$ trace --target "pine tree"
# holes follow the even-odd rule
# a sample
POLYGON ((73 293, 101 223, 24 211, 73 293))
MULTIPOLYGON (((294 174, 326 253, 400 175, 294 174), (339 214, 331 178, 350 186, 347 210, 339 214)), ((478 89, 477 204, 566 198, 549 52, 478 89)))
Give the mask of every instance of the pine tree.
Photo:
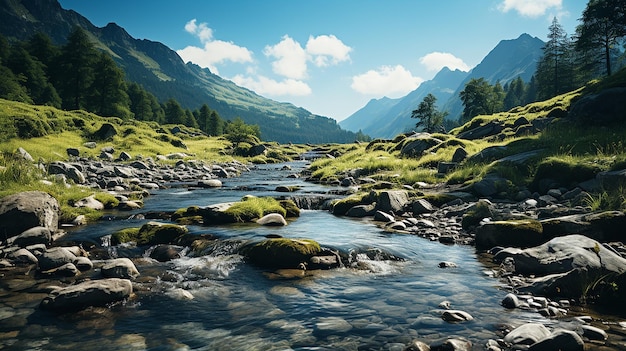
POLYGON ((93 64, 97 55, 93 45, 89 39, 85 31, 78 27, 76 27, 69 36, 67 44, 62 47, 61 54, 59 58, 59 68, 54 81, 63 101, 63 107, 69 109, 81 109, 85 107, 85 101, 88 90, 93 81, 93 64))
POLYGON ((124 71, 118 67, 109 54, 101 52, 98 56, 93 68, 94 78, 92 83, 89 88, 89 94, 87 104, 89 110, 99 115, 107 117, 119 117, 126 120, 132 116, 130 109, 130 100, 127 93, 127 87, 124 78, 124 71))
POLYGON ((12 72, 20 77, 21 84, 25 87, 28 94, 31 98, 34 104, 45 105, 49 105, 57 107, 61 106, 61 100, 56 91, 49 81, 44 69, 44 64, 31 56, 22 45, 15 45, 12 49, 7 61, 7 65, 12 71, 12 72))
POLYGON ((142 121, 146 121, 153 120, 153 113, 150 99, 149 99, 146 91, 137 83, 132 82, 127 85, 127 93, 129 97, 130 103, 129 107, 134 116, 134 119, 142 121))
POLYGON ((186 116, 185 112, 180 105, 175 99, 171 98, 166 101, 163 107, 165 114, 165 123, 170 124, 185 124, 186 116))
POLYGON ((577 29, 577 42, 576 46, 579 51, 586 55, 591 55, 590 60, 600 63, 603 62, 604 70, 609 77, 612 73, 612 58, 615 48, 626 34, 626 0, 590 0, 583 12, 582 23, 577 29))
POLYGON ((526 85, 519 75, 517 78, 512 81, 508 85, 508 89, 505 89, 506 93, 505 97, 503 101, 503 110, 507 111, 515 107, 523 105, 525 102, 526 89, 526 85))

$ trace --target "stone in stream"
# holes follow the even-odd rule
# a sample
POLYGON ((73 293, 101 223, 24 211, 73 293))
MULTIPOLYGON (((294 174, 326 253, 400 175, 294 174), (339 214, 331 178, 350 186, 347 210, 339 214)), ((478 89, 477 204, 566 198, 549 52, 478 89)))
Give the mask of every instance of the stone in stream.
POLYGON ((40 226, 47 228, 51 232, 55 232, 58 228, 60 206, 57 200, 47 193, 39 191, 29 191, 6 196, 0 199, 0 231, 3 240, 20 234, 30 228, 40 226))
POLYGON ((166 262, 175 259, 180 258, 183 247, 179 246, 170 245, 166 245, 162 244, 163 245, 158 245, 154 248, 150 254, 150 258, 152 258, 160 262, 166 262))
POLYGON ((41 309, 51 310, 62 313, 80 310, 92 306, 102 306, 128 298, 132 293, 132 283, 126 279, 110 278, 99 280, 87 281, 66 287, 53 290, 48 296, 44 298, 40 305, 41 309))
POLYGON ((519 307, 520 303, 518 298, 517 295, 513 294, 514 293, 510 293, 505 296, 501 303, 503 307, 510 309, 514 309, 518 307, 519 307))
POLYGON ((38 263, 40 271, 49 271, 57 268, 65 264, 69 263, 73 263, 77 258, 75 254, 69 249, 65 247, 55 247, 46 250, 43 254, 38 257, 38 263))
POLYGON ((528 351, 546 351, 550 350, 569 351, 584 351, 584 343, 581 337, 576 332, 562 329, 557 329, 547 336, 533 344, 528 349, 528 351))
POLYGON ((261 225, 268 226, 285 226, 288 224, 284 217, 281 214, 277 213, 270 213, 257 220, 256 222, 261 225))
POLYGON ((49 244, 52 240, 52 236, 50 231, 47 227, 38 226, 26 230, 17 236, 13 238, 8 242, 19 247, 25 247, 38 244, 49 244))
POLYGON ((95 210, 103 210, 104 208, 104 204, 95 198, 95 195, 91 195, 79 200, 74 203, 74 207, 81 208, 87 208, 95 210))
POLYGON ((550 331, 542 324, 538 323, 528 323, 520 326, 514 329, 505 335, 504 340, 506 342, 513 345, 531 345, 551 335, 550 331))
POLYGON ((450 338, 445 338, 437 340, 429 344, 430 351, 472 351, 472 345, 471 341, 461 337, 448 337, 450 338))
POLYGON ((314 256, 317 256, 322 250, 318 242, 308 239, 274 238, 267 239, 243 249, 243 255, 252 263, 261 267, 274 268, 300 268, 314 256))
POLYGON ((133 279, 140 275, 134 263, 130 259, 126 258, 118 258, 111 260, 107 261, 101 268, 101 273, 104 277, 109 278, 114 278, 133 279))
POLYGON ((444 310, 441 316, 444 321, 451 322, 460 322, 469 321, 473 320, 473 317, 468 313, 464 311, 458 310, 444 310))

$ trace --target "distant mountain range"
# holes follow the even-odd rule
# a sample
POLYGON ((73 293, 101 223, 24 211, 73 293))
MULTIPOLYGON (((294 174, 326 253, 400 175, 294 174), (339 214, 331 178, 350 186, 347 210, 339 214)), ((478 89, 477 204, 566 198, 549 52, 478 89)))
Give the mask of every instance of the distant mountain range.
POLYGON ((462 112, 462 103, 458 94, 464 89, 466 83, 473 78, 484 78, 491 84, 499 82, 503 85, 519 76, 527 83, 536 71, 536 66, 543 53, 542 49, 545 44, 541 39, 523 33, 518 39, 501 41, 480 63, 469 72, 453 71, 445 67, 431 80, 422 83, 418 88, 402 98, 394 99, 382 98, 371 102, 338 124, 344 128, 354 131, 360 130, 364 133, 376 138, 391 138, 414 127, 417 120, 410 118, 412 113, 427 94, 432 93, 437 99, 437 105, 441 111, 448 111, 448 119, 457 120, 462 112))
POLYGON ((78 26, 87 31, 97 48, 110 53, 117 63, 124 69, 127 79, 139 83, 163 102, 170 98, 176 99, 184 108, 195 109, 206 103, 210 108, 217 111, 222 118, 229 119, 240 117, 247 123, 260 125, 262 139, 269 141, 304 143, 351 142, 355 140, 355 134, 340 128, 334 119, 313 114, 292 104, 279 102, 265 98, 251 91, 213 74, 209 70, 190 63, 185 64, 177 53, 161 43, 148 40, 140 40, 132 37, 122 28, 113 22, 102 28, 97 27, 77 12, 63 9, 56 0, 0 0, 0 33, 12 41, 26 41, 39 31, 48 35, 56 45, 63 45, 74 27, 78 26))

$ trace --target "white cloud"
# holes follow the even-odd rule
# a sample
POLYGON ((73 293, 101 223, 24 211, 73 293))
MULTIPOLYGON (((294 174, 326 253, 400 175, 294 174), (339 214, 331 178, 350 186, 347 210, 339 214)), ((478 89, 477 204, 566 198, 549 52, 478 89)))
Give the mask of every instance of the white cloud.
POLYGON ((304 96, 312 94, 311 88, 306 83, 299 80, 291 79, 286 79, 280 82, 263 76, 257 76, 257 78, 247 77, 242 75, 238 75, 231 79, 236 84, 245 87, 261 95, 282 96, 304 96))
POLYGON ((466 72, 470 70, 470 67, 461 59, 457 57, 450 53, 438 52, 432 52, 420 58, 420 63, 426 66, 429 71, 440 71, 443 67, 447 67, 452 70, 458 69, 466 72))
POLYGON ((395 66, 383 66, 375 70, 371 70, 363 74, 352 77, 352 81, 351 88, 360 93, 370 95, 393 97, 400 97, 417 88, 424 80, 419 77, 415 77, 400 64, 395 66))
POLYGON ((324 67, 330 64, 334 65, 344 61, 350 61, 349 53, 353 50, 334 35, 321 35, 316 37, 310 36, 306 45, 306 51, 311 57, 312 62, 319 67, 324 67))
POLYGON ((197 24, 195 18, 185 25, 185 30, 191 34, 196 35, 204 46, 202 47, 188 46, 177 52, 185 62, 192 62, 202 67, 209 68, 215 75, 220 73, 215 65, 224 63, 228 61, 240 63, 253 62, 251 51, 244 47, 239 46, 231 42, 222 41, 213 39, 212 29, 208 27, 206 23, 197 24))
POLYGON ((286 35, 285 35, 279 43, 273 46, 265 46, 264 53, 266 56, 275 58, 277 59, 272 64, 273 72, 285 77, 293 79, 303 79, 307 77, 307 55, 305 51, 298 42, 286 35))
POLYGON ((511 10, 515 10, 522 16, 535 18, 544 15, 548 10, 553 8, 559 12, 562 8, 562 0, 504 0, 498 7, 499 10, 506 13, 511 10))

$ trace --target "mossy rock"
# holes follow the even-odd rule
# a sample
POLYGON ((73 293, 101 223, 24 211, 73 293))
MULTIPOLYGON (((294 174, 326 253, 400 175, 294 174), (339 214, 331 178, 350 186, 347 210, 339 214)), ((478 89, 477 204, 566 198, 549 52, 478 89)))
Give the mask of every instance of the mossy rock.
POLYGON ((112 235, 112 244, 115 245, 122 243, 134 241, 138 245, 174 244, 189 232, 186 227, 180 225, 156 222, 148 222, 140 228, 129 228, 118 231, 112 235))
POLYGON ((495 246, 516 247, 522 248, 533 247, 542 244, 547 241, 543 233, 543 229, 542 225, 539 221, 532 219, 523 219, 519 220, 496 221, 486 223, 477 229, 476 238, 476 247, 487 249, 495 246))
POLYGON ((556 181, 559 185, 567 187, 572 186, 584 181, 595 178, 597 173, 601 172, 602 170, 598 164, 575 162, 565 159, 560 159, 555 157, 551 157, 539 163, 531 186, 534 188, 538 188, 542 180, 549 179, 556 181))
POLYGON ((463 229, 468 229, 476 226, 485 218, 492 218, 494 214, 490 204, 486 201, 479 201, 463 215, 461 223, 463 229))
POLYGON ((199 224, 203 223, 202 210, 197 206, 191 206, 187 208, 182 208, 177 210, 172 214, 171 219, 179 224, 183 225, 188 224, 199 224))
POLYGON ((346 214, 349 209, 355 206, 359 205, 363 205, 371 203, 369 194, 362 194, 360 195, 353 195, 340 200, 334 201, 332 204, 332 213, 335 215, 342 216, 346 214))
POLYGON ((302 263, 307 263, 309 259, 322 251, 320 244, 313 240, 309 239, 270 238, 248 247, 243 250, 243 254, 251 263, 261 267, 276 269, 293 268, 293 269, 300 268, 302 263))
POLYGON ((299 217, 300 215, 300 210, 296 204, 293 200, 280 200, 279 202, 281 206, 285 209, 286 213, 286 218, 299 217))
POLYGON ((205 224, 218 224, 251 222, 264 216, 271 213, 278 213, 285 217, 287 216, 287 210, 283 207, 279 201, 271 197, 264 197, 246 196, 239 202, 218 204, 207 207, 200 210, 202 216, 205 224))

